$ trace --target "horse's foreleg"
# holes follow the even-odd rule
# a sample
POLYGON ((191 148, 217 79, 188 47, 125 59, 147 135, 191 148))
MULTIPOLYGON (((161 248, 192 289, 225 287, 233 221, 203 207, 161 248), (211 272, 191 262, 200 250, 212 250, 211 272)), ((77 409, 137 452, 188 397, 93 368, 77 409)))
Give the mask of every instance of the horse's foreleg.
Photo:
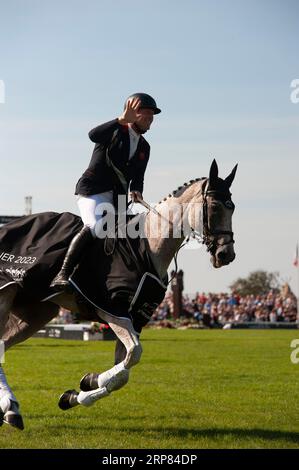
POLYGON ((109 322, 109 325, 116 335, 121 344, 125 347, 123 349, 120 344, 116 345, 116 359, 123 355, 124 357, 123 361, 126 368, 129 369, 135 365, 139 362, 142 354, 142 347, 139 338, 139 336, 134 329, 131 320, 127 319, 122 319, 122 321, 117 323, 109 322))
MULTIPOLYGON (((99 386, 98 379, 100 374, 96 373, 87 373, 81 380, 80 385, 80 389, 83 391, 88 391, 97 389, 99 386)), ((115 348, 115 358, 114 365, 116 365, 124 361, 127 352, 125 347, 123 343, 117 338, 115 348)))
POLYGON ((81 391, 77 397, 77 403, 86 406, 90 406, 96 401, 123 387, 129 381, 129 372, 130 368, 137 364, 141 358, 142 350, 138 335, 133 328, 132 322, 128 319, 121 319, 119 321, 108 322, 110 327, 115 333, 118 339, 116 344, 115 359, 116 364, 111 369, 100 374, 88 374, 81 380, 81 388, 88 388, 88 391, 81 391))
MULTIPOLYGON (((20 429, 24 429, 23 421, 19 411, 19 405, 15 396, 8 384, 3 368, 0 363, 0 425, 4 422, 20 429)), ((9 314, 11 308, 17 291, 17 286, 13 284, 10 285, 1 292, 0 299, 0 339, 2 340, 9 314)))
POLYGON ((123 343, 117 337, 115 348, 115 360, 114 364, 116 365, 125 360, 127 352, 125 347, 123 343))

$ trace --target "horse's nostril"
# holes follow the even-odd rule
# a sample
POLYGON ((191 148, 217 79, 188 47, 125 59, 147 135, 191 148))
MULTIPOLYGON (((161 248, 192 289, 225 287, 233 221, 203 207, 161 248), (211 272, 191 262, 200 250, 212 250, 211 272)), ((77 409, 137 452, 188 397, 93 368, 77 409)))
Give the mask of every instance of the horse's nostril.
POLYGON ((227 264, 233 261, 235 257, 235 253, 233 253, 229 251, 225 250, 222 250, 218 252, 216 256, 219 262, 226 264, 227 264))
POLYGON ((225 260, 225 259, 227 255, 228 254, 224 251, 220 251, 217 255, 220 260, 225 260))

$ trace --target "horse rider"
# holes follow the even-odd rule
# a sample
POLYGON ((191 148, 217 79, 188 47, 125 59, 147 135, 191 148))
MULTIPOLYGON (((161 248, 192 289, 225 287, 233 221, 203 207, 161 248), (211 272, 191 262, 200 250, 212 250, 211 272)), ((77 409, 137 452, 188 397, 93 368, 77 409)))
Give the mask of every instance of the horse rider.
POLYGON ((79 261, 84 248, 96 237, 96 224, 103 216, 97 208, 98 204, 109 203, 115 205, 119 194, 127 195, 129 186, 131 200, 135 202, 142 198, 144 175, 150 155, 150 146, 143 136, 150 129, 154 115, 161 112, 155 101, 150 95, 143 93, 134 93, 127 98, 121 116, 98 126, 89 132, 89 137, 95 145, 89 165, 77 183, 75 192, 80 213, 84 226, 71 242, 65 257, 60 271, 50 285, 56 290, 62 290, 70 284, 68 280, 79 261))

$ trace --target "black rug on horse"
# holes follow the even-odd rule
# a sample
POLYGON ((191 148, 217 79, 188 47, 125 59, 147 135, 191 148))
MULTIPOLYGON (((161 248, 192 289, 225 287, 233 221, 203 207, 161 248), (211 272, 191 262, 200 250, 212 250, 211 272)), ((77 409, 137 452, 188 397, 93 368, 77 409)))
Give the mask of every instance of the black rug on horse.
POLYGON ((62 213, 46 212, 23 217, 5 225, 0 230, 0 289, 10 283, 17 283, 26 290, 26 294, 33 298, 40 299, 44 297, 49 291, 49 285, 54 276, 59 270, 69 245, 73 237, 82 227, 82 222, 80 217, 68 212, 62 213))
MULTIPOLYGON (((127 236, 123 238, 95 239, 86 251, 80 263, 71 278, 71 282, 74 288, 91 306, 100 308, 113 315, 131 317, 135 328, 138 332, 147 323, 158 304, 163 300, 166 290, 165 281, 158 277, 147 250, 147 240, 139 237, 131 238, 127 236)), ((18 283, 30 297, 39 300, 50 298, 49 285, 60 268, 68 247, 73 237, 82 227, 82 220, 77 216, 67 212, 60 214, 52 212, 47 212, 23 217, 2 227, 0 231, 0 289, 10 283, 18 283)), ((135 223, 139 216, 130 219, 129 223, 135 223)))

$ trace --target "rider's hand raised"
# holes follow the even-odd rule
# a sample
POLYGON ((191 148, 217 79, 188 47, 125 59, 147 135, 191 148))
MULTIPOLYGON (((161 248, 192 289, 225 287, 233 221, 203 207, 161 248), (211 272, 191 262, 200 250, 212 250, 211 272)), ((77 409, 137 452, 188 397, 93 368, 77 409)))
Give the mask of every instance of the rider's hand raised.
POLYGON ((134 123, 135 122, 137 118, 138 112, 141 102, 139 98, 135 98, 133 99, 129 99, 126 104, 126 106, 123 113, 118 119, 119 123, 122 124, 134 123))

